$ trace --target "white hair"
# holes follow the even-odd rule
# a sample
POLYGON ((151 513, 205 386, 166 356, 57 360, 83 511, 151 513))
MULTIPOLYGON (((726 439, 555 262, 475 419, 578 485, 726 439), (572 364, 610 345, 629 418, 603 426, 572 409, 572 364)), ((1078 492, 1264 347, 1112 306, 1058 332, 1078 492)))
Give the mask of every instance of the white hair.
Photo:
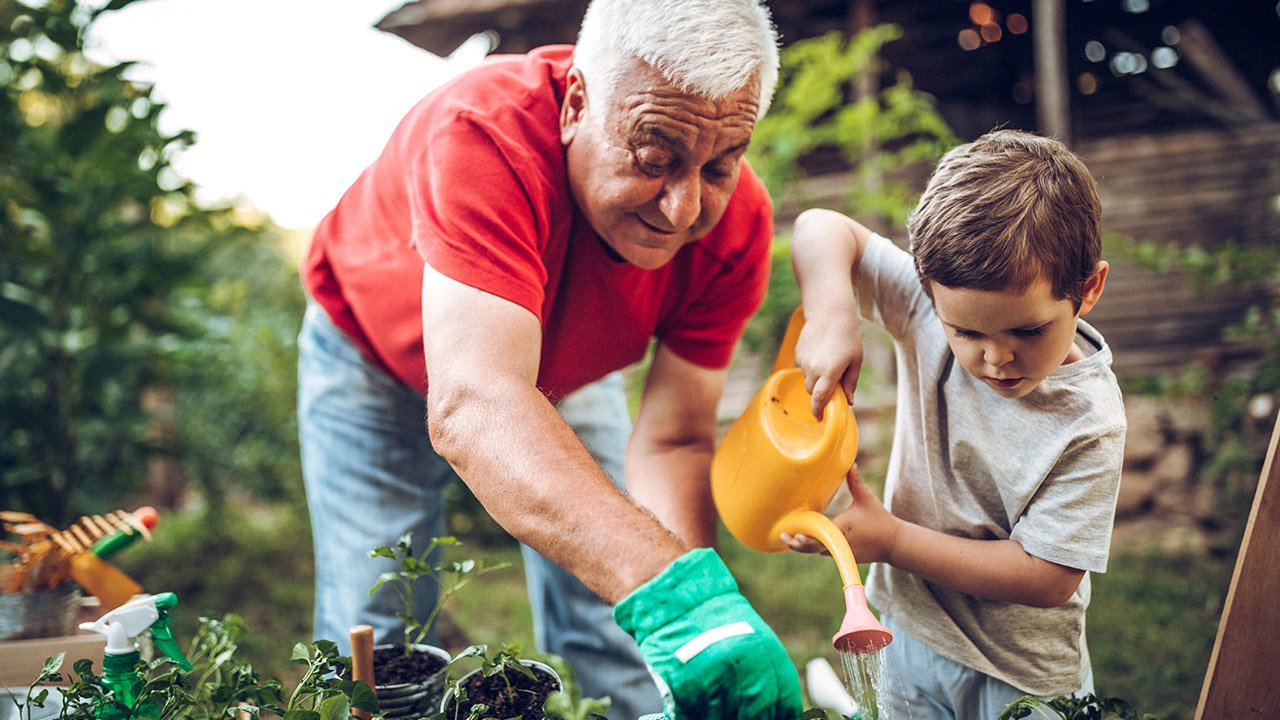
POLYGON ((759 100, 758 117, 764 116, 770 104, 778 73, 778 38, 763 0, 592 0, 585 14, 575 51, 574 64, 581 72, 589 88, 608 98, 624 74, 632 70, 636 59, 656 68, 664 78, 682 91, 716 101, 755 82, 759 100))

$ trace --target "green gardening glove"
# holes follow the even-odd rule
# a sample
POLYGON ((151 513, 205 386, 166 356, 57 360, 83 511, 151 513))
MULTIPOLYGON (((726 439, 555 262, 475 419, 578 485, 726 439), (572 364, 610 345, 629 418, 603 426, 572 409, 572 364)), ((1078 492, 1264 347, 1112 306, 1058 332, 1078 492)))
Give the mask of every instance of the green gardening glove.
POLYGON ((798 674, 778 638, 740 593, 726 565, 712 549, 691 550, 621 601, 613 611, 614 620, 638 642, 642 656, 654 675, 665 701, 665 717, 669 720, 797 720, 803 712, 798 674))

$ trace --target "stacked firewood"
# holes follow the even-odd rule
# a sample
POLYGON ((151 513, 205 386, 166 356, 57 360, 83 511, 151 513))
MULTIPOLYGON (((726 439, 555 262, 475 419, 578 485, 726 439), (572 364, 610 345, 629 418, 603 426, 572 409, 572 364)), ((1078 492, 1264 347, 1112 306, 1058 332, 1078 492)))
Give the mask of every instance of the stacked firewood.
POLYGON ((0 520, 7 536, 0 540, 0 593, 20 593, 56 587, 69 580, 72 572, 71 559, 78 553, 87 552, 100 538, 124 528, 135 530, 149 539, 149 530, 122 509, 105 515, 84 516, 68 528, 61 531, 24 512, 0 511, 0 520))

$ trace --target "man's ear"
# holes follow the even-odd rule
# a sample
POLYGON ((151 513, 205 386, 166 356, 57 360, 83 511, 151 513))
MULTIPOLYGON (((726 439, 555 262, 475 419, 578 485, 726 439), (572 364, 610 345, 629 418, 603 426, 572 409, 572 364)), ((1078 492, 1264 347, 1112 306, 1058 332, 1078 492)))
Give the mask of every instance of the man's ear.
POLYGON ((1077 315, 1084 316, 1096 305, 1103 291, 1109 268, 1109 262, 1099 260, 1093 272, 1086 281, 1084 285, 1080 308, 1077 315))
POLYGON ((560 111, 559 121, 560 125, 560 137, 562 144, 567 146, 576 134, 578 128, 585 118, 587 101, 585 81, 579 69, 574 67, 569 70, 565 94, 560 111))

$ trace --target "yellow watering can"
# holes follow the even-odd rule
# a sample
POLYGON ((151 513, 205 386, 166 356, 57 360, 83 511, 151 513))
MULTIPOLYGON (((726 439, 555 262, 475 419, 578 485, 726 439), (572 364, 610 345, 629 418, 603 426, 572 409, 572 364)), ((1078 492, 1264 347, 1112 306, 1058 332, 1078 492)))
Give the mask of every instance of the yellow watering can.
POLYGON ((714 504, 729 532, 742 543, 761 552, 780 552, 788 549, 779 536, 784 533, 803 534, 820 540, 836 561, 843 583, 846 615, 832 643, 843 652, 865 653, 877 651, 889 643, 893 636, 869 611, 857 565, 848 541, 823 512, 851 468, 857 451, 857 425, 843 391, 837 388, 819 420, 814 418, 802 371, 795 366, 795 345, 805 319, 800 307, 792 315, 772 372, 739 418, 729 427, 712 460, 711 479, 714 504))

